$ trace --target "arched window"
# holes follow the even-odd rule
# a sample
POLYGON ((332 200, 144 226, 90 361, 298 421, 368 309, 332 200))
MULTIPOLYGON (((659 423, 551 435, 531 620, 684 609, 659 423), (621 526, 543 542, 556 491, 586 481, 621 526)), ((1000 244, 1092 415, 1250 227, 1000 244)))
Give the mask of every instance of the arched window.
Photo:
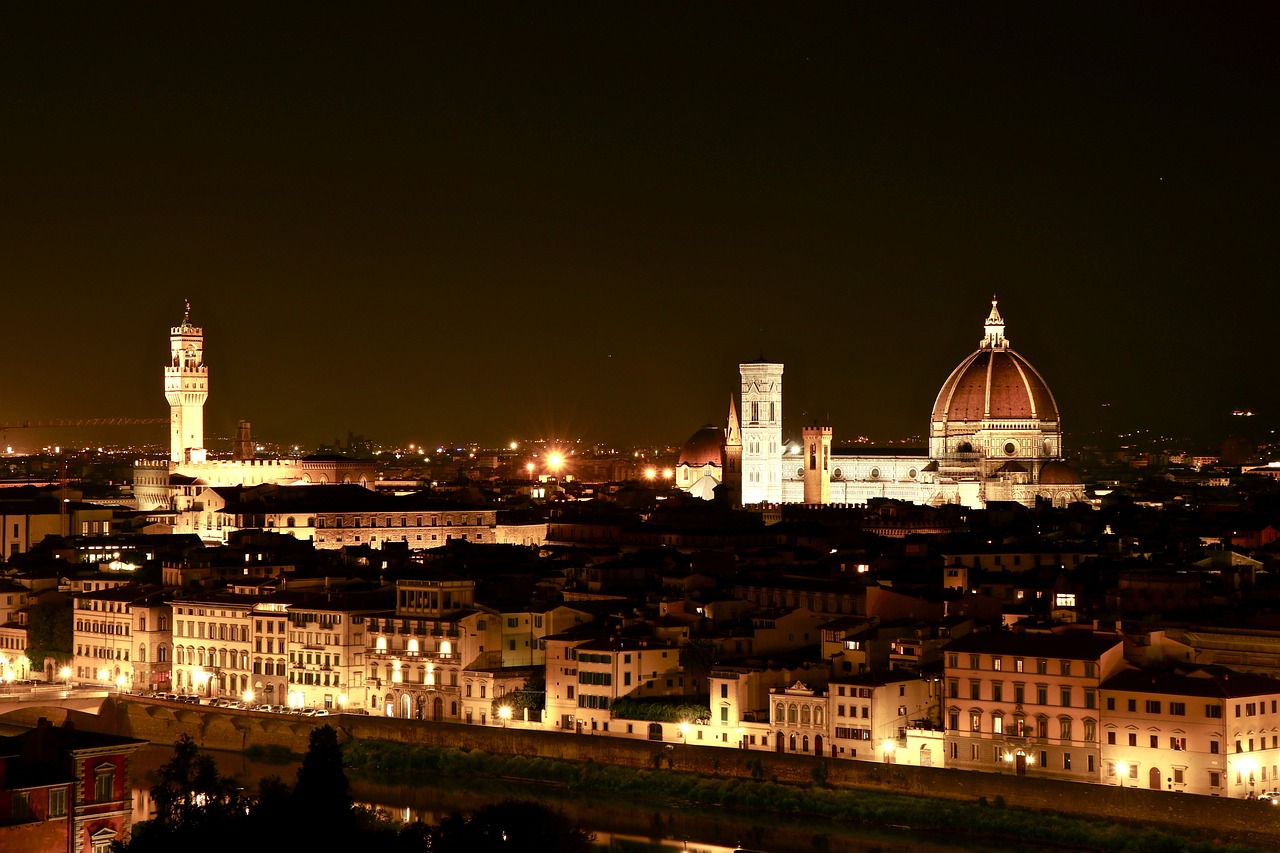
POLYGON ((185 661, 184 651, 183 647, 179 646, 175 647, 176 657, 176 663, 179 665, 184 665, 185 661))
POLYGON ((168 630, 168 621, 166 615, 160 615, 158 618, 158 630, 162 632, 168 630))
POLYGON ((811 713, 809 705, 803 705, 800 710, 800 723, 803 725, 809 725, 811 721, 811 713))
POLYGON ((797 735, 793 732, 789 737, 789 750, 793 752, 796 751, 797 743, 797 735))
POLYGON ((804 735, 802 741, 802 751, 808 753, 810 748, 808 735, 804 735))
POLYGON ((137 652, 136 661, 140 663, 146 663, 146 649, 145 645, 140 645, 137 652))
POLYGON ((823 718, 824 714, 821 706, 815 706, 814 711, 814 717, 813 721, 815 726, 820 727, 823 725, 823 718))
POLYGON ((779 724, 785 722, 785 707, 783 703, 780 702, 776 704, 775 713, 775 722, 779 724))
POLYGON ((789 724, 796 724, 798 720, 798 711, 797 706, 793 703, 788 706, 788 715, 787 720, 789 724))

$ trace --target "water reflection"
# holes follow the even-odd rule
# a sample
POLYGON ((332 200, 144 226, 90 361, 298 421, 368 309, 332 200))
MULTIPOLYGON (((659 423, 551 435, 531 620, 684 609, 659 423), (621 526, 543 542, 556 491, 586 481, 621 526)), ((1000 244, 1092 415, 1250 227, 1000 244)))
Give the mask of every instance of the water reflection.
MULTIPOLYGON (((730 853, 738 845, 766 851, 802 850, 829 853, 939 853, 990 848, 979 844, 964 845, 934 838, 928 833, 860 826, 848 826, 818 819, 797 819, 711 810, 652 809, 609 798, 591 798, 540 783, 491 780, 466 780, 444 779, 402 784, 388 784, 352 777, 351 792, 354 800, 401 822, 419 821, 434 825, 452 813, 468 813, 483 806, 511 798, 537 800, 564 811, 568 817, 595 832, 598 846, 609 851, 716 853, 730 853)), ((153 809, 149 788, 155 782, 155 771, 172 757, 172 747, 152 745, 137 752, 131 766, 134 821, 150 820, 153 809)), ((244 788, 255 792, 261 779, 276 775, 292 785, 298 765, 279 765, 249 760, 239 753, 212 752, 221 774, 235 777, 244 788)), ((1006 850, 1034 848, 1003 845, 1006 850)))

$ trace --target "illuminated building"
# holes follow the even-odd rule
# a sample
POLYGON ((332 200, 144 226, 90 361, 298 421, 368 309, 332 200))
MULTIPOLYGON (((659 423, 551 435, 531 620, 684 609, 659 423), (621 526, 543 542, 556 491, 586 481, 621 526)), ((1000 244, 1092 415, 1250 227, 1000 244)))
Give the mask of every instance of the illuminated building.
POLYGON ((53 726, 47 718, 40 717, 35 728, 18 735, 0 738, 0 822, 3 826, 4 847, 11 850, 70 851, 74 853, 100 853, 109 849, 114 841, 128 841, 132 823, 132 797, 128 773, 132 752, 147 745, 146 741, 80 730, 69 723, 62 727, 53 726))
MULTIPOLYGON (((982 508, 990 501, 1009 501, 1031 506, 1044 499, 1058 506, 1085 499, 1079 475, 1062 460, 1062 429, 1057 403, 1041 375, 1008 345, 1004 321, 993 298, 978 349, 957 366, 942 385, 931 411, 928 449, 893 451, 855 447, 833 447, 831 427, 805 426, 801 443, 784 446, 782 439, 782 364, 762 361, 740 364, 741 408, 731 410, 722 445, 725 460, 741 459, 741 471, 725 471, 725 480, 741 484, 734 492, 742 505, 788 503, 827 504, 863 504, 873 498, 886 498, 928 505, 955 504, 982 508)), ((698 432, 685 451, 697 450, 698 459, 709 455, 698 432)))
POLYGON ((1099 736, 1103 711, 1099 696, 1101 683, 1125 668, 1123 639, 1119 635, 1076 631, 1060 634, 967 634, 944 648, 945 693, 942 699, 946 749, 945 766, 958 769, 1008 773, 1082 782, 1099 782, 1101 774, 1099 736))
POLYGON ((200 487, 275 484, 319 484, 352 483, 371 488, 375 474, 372 462, 337 456, 313 456, 298 458, 266 459, 242 458, 251 446, 247 422, 241 421, 236 436, 236 459, 210 460, 204 444, 203 408, 210 391, 208 367, 204 360, 203 329, 191 324, 189 303, 181 323, 170 329, 170 359, 164 370, 165 395, 170 407, 170 458, 164 461, 138 461, 134 470, 134 491, 137 508, 144 510, 181 510, 198 501, 200 487))
POLYGON ((1102 783, 1243 799, 1280 788, 1280 680, 1248 673, 1198 670, 1185 674, 1153 669, 1123 671, 1101 684, 1105 719, 1102 731, 1102 783))
POLYGON ((367 619, 367 645, 368 674, 365 683, 370 708, 389 717, 485 723, 486 719, 463 719, 461 702, 466 686, 463 679, 464 669, 500 666, 502 657, 500 614, 474 602, 474 581, 460 579, 438 580, 401 579, 396 582, 396 609, 372 614, 367 619))

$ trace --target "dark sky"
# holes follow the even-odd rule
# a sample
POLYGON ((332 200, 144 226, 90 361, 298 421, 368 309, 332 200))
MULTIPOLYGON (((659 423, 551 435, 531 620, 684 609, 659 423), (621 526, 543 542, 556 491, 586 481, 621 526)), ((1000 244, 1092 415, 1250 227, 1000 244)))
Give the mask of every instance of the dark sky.
POLYGON ((882 440, 924 432, 935 393, 951 369, 977 345, 991 292, 998 292, 1012 345, 1042 372, 1057 396, 1069 432, 1097 426, 1104 402, 1120 424, 1186 430, 1238 405, 1274 412, 1277 237, 1278 19, 1244 4, 522 4, 348 6, 343 10, 207 6, 208 18, 181 6, 60 5, 41 18, 7 11, 0 43, 0 273, 4 278, 0 419, 162 415, 167 332, 188 296, 205 333, 212 392, 205 412, 208 435, 227 437, 243 416, 263 440, 312 443, 352 429, 383 441, 502 440, 557 435, 623 442, 679 443, 703 423, 722 419, 739 363, 763 355, 786 363, 787 424, 819 418, 834 425, 838 442, 863 433, 882 440))

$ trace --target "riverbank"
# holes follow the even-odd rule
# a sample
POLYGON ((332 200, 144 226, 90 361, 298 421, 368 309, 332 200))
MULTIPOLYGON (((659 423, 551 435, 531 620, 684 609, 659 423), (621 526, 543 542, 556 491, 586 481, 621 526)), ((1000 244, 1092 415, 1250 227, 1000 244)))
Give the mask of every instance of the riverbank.
POLYGON ((354 741, 344 747, 344 762, 353 775, 390 779, 434 778, 499 780, 561 787, 567 791, 618 798, 659 808, 675 806, 810 818, 827 832, 846 826, 899 826, 922 834, 943 833, 965 836, 981 847, 998 838, 1058 848, 1157 853, 1240 853, 1259 848, 1216 837, 1190 837, 1150 826, 1084 820, 1063 815, 1005 807, 1003 802, 966 803, 874 792, 832 789, 817 778, 807 785, 785 784, 761 778, 746 780, 662 768, 647 770, 525 756, 498 755, 477 750, 418 746, 379 741, 354 741))

